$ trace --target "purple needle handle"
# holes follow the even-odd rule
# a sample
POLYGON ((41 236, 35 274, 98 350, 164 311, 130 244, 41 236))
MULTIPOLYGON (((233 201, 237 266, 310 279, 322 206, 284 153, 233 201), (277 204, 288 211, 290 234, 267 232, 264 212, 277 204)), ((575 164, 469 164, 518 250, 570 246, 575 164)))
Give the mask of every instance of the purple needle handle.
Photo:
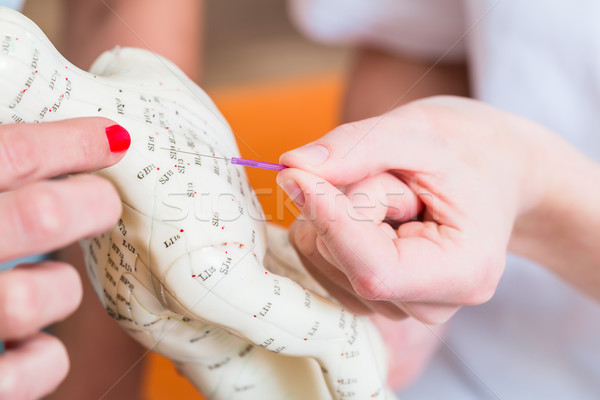
POLYGON ((238 158, 232 157, 230 162, 233 164, 265 169, 279 171, 280 171, 288 167, 281 164, 272 163, 252 160, 242 158, 238 158))

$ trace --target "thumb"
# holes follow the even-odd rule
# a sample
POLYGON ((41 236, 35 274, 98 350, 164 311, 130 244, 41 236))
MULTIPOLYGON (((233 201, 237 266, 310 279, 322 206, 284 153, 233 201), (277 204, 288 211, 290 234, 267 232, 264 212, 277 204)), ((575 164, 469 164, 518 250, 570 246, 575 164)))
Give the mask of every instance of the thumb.
POLYGON ((335 186, 346 185, 388 170, 418 170, 423 162, 422 157, 425 153, 420 150, 423 146, 418 135, 414 133, 418 129, 410 126, 412 118, 406 112, 394 112, 384 116, 367 119, 352 123, 341 125, 319 139, 302 147, 284 153, 280 158, 280 163, 290 167, 305 170, 323 178, 335 186))

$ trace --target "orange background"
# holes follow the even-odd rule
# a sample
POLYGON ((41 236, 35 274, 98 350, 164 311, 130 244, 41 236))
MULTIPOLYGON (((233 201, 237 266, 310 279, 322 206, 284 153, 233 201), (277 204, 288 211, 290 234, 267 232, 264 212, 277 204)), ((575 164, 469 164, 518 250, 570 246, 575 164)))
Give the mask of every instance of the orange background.
MULTIPOLYGON (((338 75, 320 75, 218 90, 209 93, 231 126, 236 136, 242 157, 272 162, 278 162, 279 155, 288 150, 305 144, 320 137, 337 125, 343 87, 342 78, 338 75)), ((149 400, 162 400, 167 398, 182 399, 204 399, 187 380, 178 374, 170 361, 152 352, 147 358, 144 397, 149 400)), ((249 179, 263 206, 267 220, 287 226, 293 221, 298 212, 276 184, 275 179, 277 172, 252 168, 247 168, 249 179)))

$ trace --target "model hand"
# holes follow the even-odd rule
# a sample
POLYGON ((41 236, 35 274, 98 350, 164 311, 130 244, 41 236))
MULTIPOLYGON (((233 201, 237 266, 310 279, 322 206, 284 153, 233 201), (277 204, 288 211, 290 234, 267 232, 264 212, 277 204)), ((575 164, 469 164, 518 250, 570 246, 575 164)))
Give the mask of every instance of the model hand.
MULTIPOLYGON (((101 178, 93 176, 82 176, 51 180, 46 179, 71 173, 91 171, 109 166, 120 160, 129 145, 130 139, 126 131, 109 120, 101 118, 84 118, 50 123, 1 125, 0 130, 0 193, 0 247, 0 263, 26 255, 44 253, 109 229, 120 216, 121 203, 113 186, 101 178)), ((0 340, 6 340, 6 352, 0 356, 0 399, 37 399, 52 391, 67 374, 69 362, 64 346, 55 338, 39 331, 45 326, 65 318, 77 308, 82 295, 81 284, 78 274, 70 265, 51 260, 17 267, 0 273, 0 340)))
POLYGON ((356 312, 374 310, 391 317, 411 316, 428 323, 443 323, 462 305, 480 304, 491 298, 503 272, 507 245, 515 218, 540 203, 547 183, 543 169, 537 167, 545 153, 534 146, 544 141, 547 130, 527 120, 495 109, 475 101, 453 97, 435 97, 412 103, 396 109, 384 116, 341 126, 315 142, 282 155, 280 162, 291 167, 278 174, 278 182, 299 207, 306 221, 297 222, 291 233, 291 238, 314 277, 343 303, 356 312))

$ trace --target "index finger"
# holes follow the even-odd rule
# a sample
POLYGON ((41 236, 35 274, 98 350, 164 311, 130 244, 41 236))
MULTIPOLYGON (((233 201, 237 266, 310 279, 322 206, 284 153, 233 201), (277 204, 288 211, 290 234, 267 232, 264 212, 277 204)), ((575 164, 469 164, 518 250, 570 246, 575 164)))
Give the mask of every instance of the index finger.
POLYGON ((109 119, 97 117, 90 117, 35 124, 10 124, 0 126, 0 164, 3 172, 0 176, 0 191, 8 190, 35 181, 69 173, 88 172, 107 167, 119 161, 130 144, 130 136, 126 130, 109 119))

